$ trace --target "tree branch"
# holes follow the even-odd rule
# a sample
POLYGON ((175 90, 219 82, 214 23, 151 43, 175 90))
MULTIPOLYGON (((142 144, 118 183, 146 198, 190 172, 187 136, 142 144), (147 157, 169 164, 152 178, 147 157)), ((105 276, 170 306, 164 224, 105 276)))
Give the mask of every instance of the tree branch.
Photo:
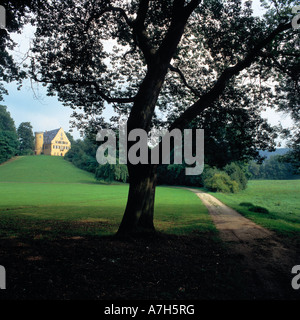
POLYGON ((133 103, 135 101, 135 97, 129 97, 125 98, 117 97, 111 97, 107 95, 101 90, 99 86, 96 86, 94 83, 94 85, 96 88, 96 90, 100 97, 108 103, 119 103, 124 104, 133 103))
POLYGON ((135 24, 140 26, 144 27, 144 25, 146 18, 149 7, 150 0, 140 0, 139 5, 138 11, 137 12, 137 16, 135 20, 135 24))
POLYGON ((289 52, 279 51, 278 50, 275 52, 283 56, 294 57, 298 58, 300 57, 300 53, 293 52, 289 52))
POLYGON ((166 62, 170 61, 174 54, 175 53, 184 31, 187 21, 192 13, 196 8, 199 4, 201 0, 193 0, 188 3, 185 7, 184 4, 185 1, 179 0, 174 0, 172 18, 170 26, 157 52, 158 57, 162 62, 166 62))
POLYGON ((184 9, 187 15, 190 16, 191 13, 196 9, 199 4, 200 4, 201 0, 191 0, 185 7, 184 9))
POLYGON ((99 86, 99 84, 94 81, 70 80, 72 79, 58 80, 53 80, 39 79, 36 75, 32 73, 31 76, 36 82, 43 83, 61 85, 77 85, 82 87, 93 86, 100 97, 108 103, 122 103, 126 104, 128 103, 132 103, 135 101, 135 97, 129 97, 125 98, 117 97, 111 97, 105 93, 103 89, 99 86))
POLYGON ((128 26, 132 28, 132 22, 127 15, 124 9, 117 7, 110 7, 109 6, 108 11, 115 12, 119 12, 126 22, 128 26))
POLYGON ((152 63, 154 55, 154 51, 150 43, 150 40, 146 30, 145 23, 145 21, 149 7, 149 4, 150 0, 140 0, 139 9, 138 7, 137 15, 136 19, 132 22, 132 27, 134 35, 134 40, 137 46, 140 48, 144 55, 147 64, 149 65, 152 63))
POLYGON ((106 13, 109 12, 115 12, 120 13, 120 14, 124 19, 126 22, 128 26, 132 28, 132 22, 127 15, 127 14, 124 9, 117 7, 116 7, 111 6, 107 7, 98 12, 96 12, 90 16, 87 22, 86 30, 88 29, 92 21, 98 19, 106 13))
POLYGON ((288 75, 291 77, 293 77, 293 76, 289 69, 280 64, 272 54, 270 53, 269 53, 264 52, 259 55, 265 58, 270 58, 273 62, 274 64, 279 70, 288 75))
POLYGON ((178 67, 175 67, 170 64, 169 69, 174 72, 178 73, 183 83, 195 96, 199 97, 201 96, 200 92, 191 86, 187 83, 187 80, 186 80, 184 75, 178 67))
POLYGON ((201 113, 214 102, 216 101, 223 92, 226 87, 226 83, 232 78, 237 75, 243 70, 251 65, 259 55, 261 50, 273 40, 278 34, 291 28, 291 23, 286 24, 281 24, 272 32, 264 39, 258 43, 244 59, 238 62, 235 66, 226 68, 222 73, 216 82, 214 86, 197 101, 191 106, 187 109, 170 125, 169 129, 170 131, 175 128, 183 129, 186 124, 187 124, 197 116, 201 113))

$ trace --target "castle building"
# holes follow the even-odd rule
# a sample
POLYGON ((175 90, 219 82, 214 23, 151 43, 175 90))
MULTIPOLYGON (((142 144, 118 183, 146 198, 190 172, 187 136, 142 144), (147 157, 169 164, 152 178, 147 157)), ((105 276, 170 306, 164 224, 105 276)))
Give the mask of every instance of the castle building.
POLYGON ((35 132, 35 155, 39 155, 41 154, 53 156, 63 156, 70 150, 71 146, 71 144, 64 131, 62 128, 61 128, 53 130, 42 132, 35 132))

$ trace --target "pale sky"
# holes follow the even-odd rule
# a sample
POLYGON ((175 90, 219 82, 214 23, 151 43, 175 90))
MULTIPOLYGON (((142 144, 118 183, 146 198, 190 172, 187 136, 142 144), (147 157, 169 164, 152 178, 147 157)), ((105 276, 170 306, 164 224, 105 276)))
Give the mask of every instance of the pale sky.
MULTIPOLYGON (((69 108, 65 107, 58 101, 57 97, 48 97, 46 94, 46 89, 40 85, 32 88, 29 80, 25 80, 21 90, 17 90, 16 83, 4 84, 6 89, 9 91, 9 95, 4 97, 4 101, 0 101, 0 104, 6 105, 17 127, 18 127, 21 122, 31 122, 34 131, 42 131, 56 129, 62 127, 67 133, 70 127, 69 124, 70 116, 72 112, 69 108)), ((25 28, 23 33, 14 35, 13 38, 18 45, 14 52, 14 56, 21 62, 29 47, 31 39, 33 39, 34 28, 30 26, 25 28)), ((281 123, 284 128, 290 126, 292 122, 288 116, 274 112, 274 110, 269 110, 262 115, 273 125, 281 123)), ((259 0, 254 0, 253 3, 254 14, 258 15, 262 13, 259 0)), ((80 138, 79 132, 75 129, 72 133, 75 139, 80 138)), ((112 114, 106 111, 105 115, 109 118, 112 114)))

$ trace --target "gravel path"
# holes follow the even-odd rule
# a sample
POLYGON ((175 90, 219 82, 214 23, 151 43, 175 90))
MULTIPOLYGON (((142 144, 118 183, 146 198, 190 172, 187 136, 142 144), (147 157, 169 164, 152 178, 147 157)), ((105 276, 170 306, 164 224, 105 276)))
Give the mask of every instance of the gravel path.
POLYGON ((227 206, 217 199, 211 195, 194 189, 188 189, 191 191, 195 192, 200 199, 207 208, 218 230, 219 230, 221 239, 225 241, 245 241, 249 240, 267 238, 272 236, 272 232, 258 225, 246 218, 241 215, 237 212, 231 208, 227 206))

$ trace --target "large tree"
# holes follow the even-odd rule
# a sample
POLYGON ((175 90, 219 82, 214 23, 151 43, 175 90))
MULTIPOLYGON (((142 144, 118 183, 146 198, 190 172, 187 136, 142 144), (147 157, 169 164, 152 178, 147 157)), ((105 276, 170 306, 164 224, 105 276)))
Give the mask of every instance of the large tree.
POLYGON ((20 155, 30 155, 34 153, 34 137, 33 133, 32 126, 29 122, 22 122, 19 126, 17 130, 19 140, 20 144, 19 151, 20 149, 20 155))
POLYGON ((6 106, 0 105, 0 163, 2 163, 16 155, 18 151, 19 144, 15 125, 14 121, 8 111, 6 106))
MULTIPOLYGON (((118 0, 49 0, 40 5, 36 14, 37 29, 30 72, 34 79, 48 86, 49 95, 58 94, 59 99, 75 110, 73 115, 82 129, 95 132, 107 125, 101 115, 105 107, 112 106, 116 114, 112 122, 122 116, 127 118, 128 131, 139 128, 149 133, 152 127, 183 130, 196 121, 205 125, 210 118, 209 125, 219 126, 218 120, 222 119, 221 127, 233 123, 241 125, 231 126, 225 133, 220 130, 217 136, 236 135, 236 150, 242 148, 253 156, 258 148, 274 147, 273 130, 259 115, 263 108, 276 105, 276 93, 270 83, 289 76, 281 66, 281 60, 295 44, 298 34, 292 28, 290 19, 286 18, 296 1, 281 1, 282 7, 275 1, 270 1, 269 15, 262 18, 253 17, 251 2, 211 0, 163 0, 159 1, 141 0, 122 1, 118 0), (113 41, 116 45, 109 51, 109 41, 113 41)), ((139 163, 135 165, 128 163, 130 185, 127 204, 119 230, 120 234, 136 232, 141 229, 154 230, 153 218, 157 165, 139 163)), ((297 59, 296 55, 289 60, 297 59)), ((290 80, 295 82, 295 77, 290 80)))

